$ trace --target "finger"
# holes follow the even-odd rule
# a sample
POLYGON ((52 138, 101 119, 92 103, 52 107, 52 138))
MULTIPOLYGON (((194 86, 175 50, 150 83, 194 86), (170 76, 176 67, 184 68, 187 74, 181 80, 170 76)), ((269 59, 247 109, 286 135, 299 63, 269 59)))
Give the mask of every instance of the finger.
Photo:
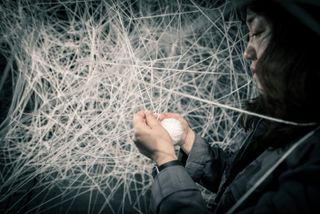
POLYGON ((135 113, 133 117, 133 125, 136 125, 134 124, 145 122, 145 115, 144 111, 140 111, 136 113, 135 113))
POLYGON ((148 128, 146 122, 146 116, 144 111, 140 111, 136 113, 133 118, 133 126, 134 130, 136 130, 148 128))
POLYGON ((160 124, 159 120, 157 120, 153 114, 150 112, 148 111, 145 113, 146 117, 146 122, 148 126, 152 128, 155 127, 159 126, 160 124))
POLYGON ((161 121, 166 118, 165 113, 160 113, 162 114, 158 114, 158 118, 157 119, 161 121))
POLYGON ((145 112, 147 111, 141 110, 137 112, 134 114, 134 118, 136 116, 145 117, 145 112))
POLYGON ((158 120, 160 120, 161 114, 159 113, 153 113, 154 117, 158 120))
POLYGON ((162 114, 161 120, 162 120, 166 118, 173 118, 179 120, 183 119, 181 118, 183 117, 178 114, 169 112, 167 113, 162 114))

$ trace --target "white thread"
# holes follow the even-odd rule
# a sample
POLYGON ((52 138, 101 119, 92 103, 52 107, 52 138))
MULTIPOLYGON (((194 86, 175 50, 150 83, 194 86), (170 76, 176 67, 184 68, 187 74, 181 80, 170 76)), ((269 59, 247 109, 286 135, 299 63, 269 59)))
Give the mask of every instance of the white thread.
POLYGON ((166 130, 169 134, 173 141, 173 144, 176 145, 182 140, 183 132, 183 128, 180 122, 180 121, 177 120, 172 118, 168 118, 161 121, 161 124, 166 130))
MULTIPOLYGON (((37 210, 41 212, 47 203, 59 209, 68 199, 78 203, 79 196, 87 198, 88 210, 98 210, 102 211, 106 207, 126 213, 126 206, 145 214, 145 201, 144 193, 148 191, 153 181, 150 171, 153 164, 141 155, 131 142, 132 127, 130 122, 134 113, 142 109, 149 109, 156 112, 179 112, 190 117, 190 124, 198 130, 198 134, 207 138, 209 142, 215 142, 214 136, 226 136, 223 140, 225 146, 237 131, 234 121, 240 120, 228 106, 240 106, 247 97, 241 94, 250 94, 252 86, 247 82, 248 75, 237 66, 244 64, 239 43, 244 37, 241 22, 233 22, 232 12, 226 21, 220 16, 225 13, 228 5, 214 9, 203 10, 195 5, 181 1, 161 1, 158 7, 147 7, 140 1, 132 5, 129 0, 117 1, 103 0, 96 4, 88 4, 84 1, 72 1, 62 0, 55 4, 45 4, 43 0, 31 5, 32 0, 26 0, 17 4, 7 1, 0 5, 0 19, 1 39, 0 52, 9 55, 8 46, 14 60, 8 60, 7 64, 11 64, 10 71, 17 74, 8 79, 14 83, 14 92, 8 116, 4 123, 0 124, 0 152, 9 170, 0 175, 0 190, 7 190, 1 197, 0 202, 4 202, 17 192, 22 192, 34 178, 37 181, 31 189, 45 188, 43 191, 58 187, 65 191, 59 195, 50 194, 45 198, 34 197, 30 202, 39 201, 37 210), (103 204, 97 203, 94 208, 91 201, 95 200, 96 190, 104 200, 103 204), (119 187, 123 194, 122 201, 113 202, 119 187), (67 16, 60 19, 61 7, 67 16), (51 203, 53 200, 60 204, 51 203)), ((12 209, 23 209, 27 212, 34 212, 27 203, 22 208, 18 202, 12 204, 12 209)))

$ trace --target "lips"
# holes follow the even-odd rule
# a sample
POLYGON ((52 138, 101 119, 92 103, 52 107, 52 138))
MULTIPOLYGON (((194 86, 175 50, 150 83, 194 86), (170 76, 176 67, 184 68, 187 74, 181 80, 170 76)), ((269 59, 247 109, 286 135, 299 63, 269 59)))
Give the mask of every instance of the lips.
POLYGON ((254 67, 250 67, 250 69, 252 72, 253 75, 254 73, 255 75, 256 71, 254 67))
POLYGON ((251 69, 253 75, 254 74, 256 73, 256 61, 253 61, 250 66, 250 71, 251 69))

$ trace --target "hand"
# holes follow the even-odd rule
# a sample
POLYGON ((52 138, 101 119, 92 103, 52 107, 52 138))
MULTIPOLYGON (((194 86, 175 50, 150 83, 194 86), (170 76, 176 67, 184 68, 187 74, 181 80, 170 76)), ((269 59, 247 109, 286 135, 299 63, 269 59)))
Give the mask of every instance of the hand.
POLYGON ((146 156, 155 161, 158 166, 162 164, 174 160, 178 160, 170 137, 166 130, 163 128, 159 120, 158 121, 151 112, 147 111, 140 111, 134 115, 133 122, 134 135, 135 139, 134 142, 137 147, 142 154, 146 156))
POLYGON ((182 139, 184 139, 183 140, 179 142, 179 145, 183 151, 187 154, 189 154, 192 148, 195 138, 195 134, 194 132, 190 127, 188 123, 181 115, 174 113, 162 113, 164 114, 160 114, 159 117, 160 121, 167 118, 172 118, 176 119, 180 122, 182 126, 184 131, 182 139))

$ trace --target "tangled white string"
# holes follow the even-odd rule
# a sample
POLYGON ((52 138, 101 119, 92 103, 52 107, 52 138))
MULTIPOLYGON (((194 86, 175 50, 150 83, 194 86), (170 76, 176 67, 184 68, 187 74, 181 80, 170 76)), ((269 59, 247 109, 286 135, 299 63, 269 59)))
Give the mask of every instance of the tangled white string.
POLYGON ((193 129, 211 142, 223 142, 225 146, 237 132, 239 128, 233 124, 240 118, 238 113, 229 109, 217 107, 182 95, 188 94, 202 99, 240 108, 244 100, 248 99, 252 91, 249 76, 244 72, 245 64, 242 58, 242 40, 244 36, 241 27, 241 23, 236 21, 228 3, 221 3, 215 7, 208 7, 204 1, 194 2, 190 1, 124 0, 104 0, 100 1, 62 0, 55 3, 47 1, 7 1, 0 6, 1 43, 5 43, 9 50, 2 48, 2 52, 13 57, 15 65, 11 66, 14 89, 12 101, 7 118, 1 126, 1 190, 0 204, 6 203, 4 211, 13 211, 26 213, 45 212, 53 209, 63 213, 72 213, 77 211, 76 203, 81 202, 87 213, 99 213, 107 210, 111 213, 146 213, 148 201, 146 196, 152 181, 150 173, 152 163, 140 154, 131 142, 133 114, 139 110, 146 109, 159 113, 169 111, 179 113, 186 117, 193 129), (15 198, 14 202, 8 200, 15 198))

